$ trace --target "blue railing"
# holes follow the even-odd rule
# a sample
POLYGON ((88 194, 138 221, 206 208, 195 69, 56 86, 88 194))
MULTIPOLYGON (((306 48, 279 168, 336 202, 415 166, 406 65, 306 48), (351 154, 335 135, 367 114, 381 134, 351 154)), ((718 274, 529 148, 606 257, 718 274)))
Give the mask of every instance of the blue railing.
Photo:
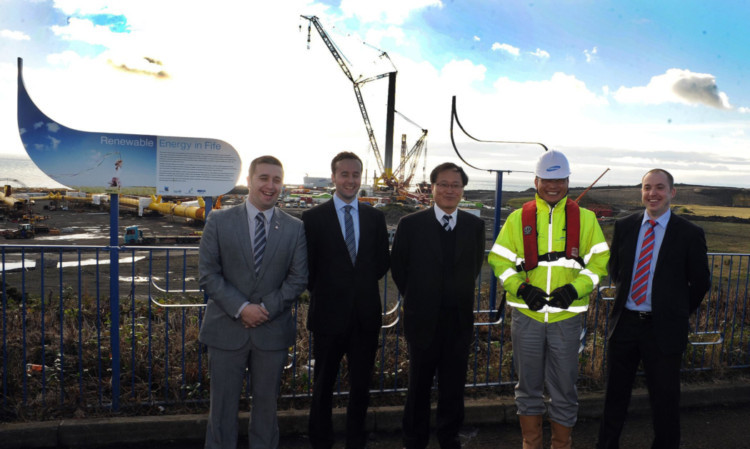
MULTIPOLYGON (((205 300, 198 286, 198 251, 196 247, 118 247, 115 269, 111 269, 110 246, 44 246, 0 245, 2 320, 2 409, 5 415, 42 417, 54 410, 56 415, 80 408, 204 402, 208 399, 206 348, 197 341, 205 300), (111 310, 108 285, 115 272, 120 293, 118 310, 111 310), (116 346, 111 344, 113 334, 118 336, 116 346), (112 317, 117 317, 118 326, 112 326, 112 317)), ((750 324, 747 307, 750 276, 750 254, 710 254, 713 285, 692 325, 691 342, 683 361, 684 371, 702 371, 750 366, 750 324)), ((475 337, 468 367, 467 387, 476 388, 514 384, 510 332, 490 288, 495 279, 487 265, 479 278, 476 299, 475 337)), ((407 387, 408 358, 400 320, 399 296, 388 275, 383 282, 384 323, 372 386, 374 393, 400 392, 407 387)), ((613 291, 604 286, 594 293, 581 338, 580 371, 582 381, 601 385, 606 357, 605 338, 613 291)), ((313 367, 310 335, 304 327, 308 303, 304 297, 294 307, 298 325, 297 336, 283 380, 282 394, 287 397, 305 397, 311 395, 313 367)), ((343 395, 348 390, 344 375, 337 389, 343 395)))

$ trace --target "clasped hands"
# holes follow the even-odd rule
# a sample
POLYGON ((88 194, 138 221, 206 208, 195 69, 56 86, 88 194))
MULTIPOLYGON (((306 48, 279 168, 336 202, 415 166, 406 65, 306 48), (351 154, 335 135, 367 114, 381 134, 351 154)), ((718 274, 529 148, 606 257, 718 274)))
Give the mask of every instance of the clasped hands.
POLYGON ((552 291, 548 299, 545 291, 528 283, 522 283, 517 292, 517 296, 524 300, 531 311, 539 311, 546 305, 562 309, 567 309, 578 296, 577 292, 571 284, 567 284, 552 291))
POLYGON ((254 328, 263 324, 269 320, 269 313, 264 306, 257 304, 249 304, 244 307, 240 313, 240 320, 245 328, 254 328))

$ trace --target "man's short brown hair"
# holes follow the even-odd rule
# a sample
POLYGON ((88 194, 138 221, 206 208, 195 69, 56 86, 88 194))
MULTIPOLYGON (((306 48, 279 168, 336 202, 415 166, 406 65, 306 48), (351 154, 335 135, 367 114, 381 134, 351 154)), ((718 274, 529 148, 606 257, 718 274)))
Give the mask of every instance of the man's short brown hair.
POLYGON ((357 160, 360 165, 360 170, 364 169, 363 168, 363 164, 361 159, 353 152, 344 151, 339 153, 332 159, 331 164, 331 173, 335 175, 336 167, 336 163, 343 160, 348 159, 357 160))
POLYGON ((257 165, 261 164, 265 164, 274 165, 281 167, 283 173, 283 165, 276 157, 268 155, 264 155, 254 159, 251 163, 249 169, 249 175, 251 178, 256 169, 257 165))
POLYGON ((643 179, 649 174, 653 173, 658 172, 662 173, 667 177, 670 189, 674 189, 674 179, 672 175, 667 171, 663 169, 659 168, 655 168, 655 169, 650 170, 645 174, 643 175, 641 184, 643 183, 643 179))

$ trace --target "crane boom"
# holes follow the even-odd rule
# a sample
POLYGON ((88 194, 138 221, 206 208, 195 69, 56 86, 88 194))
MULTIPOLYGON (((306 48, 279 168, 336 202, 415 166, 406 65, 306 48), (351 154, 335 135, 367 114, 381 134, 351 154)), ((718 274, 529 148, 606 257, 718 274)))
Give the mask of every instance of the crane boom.
POLYGON ((574 201, 577 203, 581 200, 584 195, 601 179, 610 169, 611 168, 607 168, 598 178, 581 193, 574 201))
POLYGON ((331 38, 322 26, 316 16, 306 16, 302 15, 301 17, 309 21, 308 30, 308 43, 310 39, 311 27, 313 25, 333 56, 337 63, 348 79, 352 82, 353 88, 366 129, 369 141, 377 162, 378 168, 382 174, 386 173, 386 168, 383 162, 369 117, 360 88, 360 84, 387 76, 389 74, 383 74, 360 81, 354 79, 341 53, 336 47, 331 38))

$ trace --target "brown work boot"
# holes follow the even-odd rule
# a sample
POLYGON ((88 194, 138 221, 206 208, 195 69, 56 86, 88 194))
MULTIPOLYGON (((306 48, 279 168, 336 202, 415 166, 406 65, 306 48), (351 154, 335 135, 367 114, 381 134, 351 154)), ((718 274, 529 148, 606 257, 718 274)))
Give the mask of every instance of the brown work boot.
POLYGON ((543 445, 542 420, 542 415, 519 415, 519 420, 522 432, 523 442, 522 449, 542 449, 543 445))
POLYGON ((551 449, 571 449, 572 445, 572 427, 567 427, 555 422, 550 420, 551 430, 551 449))

